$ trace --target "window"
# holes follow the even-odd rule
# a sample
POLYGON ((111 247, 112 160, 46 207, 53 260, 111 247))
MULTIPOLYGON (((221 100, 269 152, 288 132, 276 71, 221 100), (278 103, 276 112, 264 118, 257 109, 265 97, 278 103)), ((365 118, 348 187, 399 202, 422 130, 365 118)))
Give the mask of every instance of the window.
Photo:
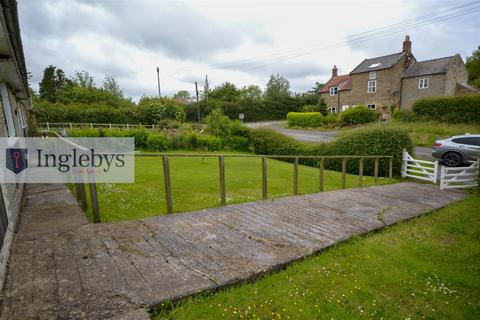
POLYGON ((418 88, 419 89, 423 89, 428 88, 428 84, 429 80, 428 78, 421 78, 423 79, 419 79, 418 88))
POLYGON ((380 63, 373 63, 375 64, 371 64, 369 67, 369 68, 373 68, 378 67, 382 64, 380 63))
POLYGON ((371 93, 375 93, 376 91, 376 80, 370 80, 372 81, 368 81, 368 92, 371 93))
POLYGON ((348 105, 342 105, 341 110, 341 111, 345 111, 349 109, 350 106, 348 105))
POLYGON ((330 113, 336 113, 336 107, 328 107, 329 114, 330 113))
POLYGON ((367 108, 371 110, 376 110, 376 104, 372 103, 371 104, 367 104, 367 108))
POLYGON ((476 146, 480 146, 480 137, 463 137, 461 138, 456 138, 452 140, 454 142, 459 144, 463 144, 476 146))
POLYGON ((376 71, 371 71, 369 74, 369 79, 371 80, 375 80, 376 78, 376 71))
POLYGON ((337 95, 338 91, 338 87, 336 86, 332 87, 330 87, 330 95, 332 96, 337 95))

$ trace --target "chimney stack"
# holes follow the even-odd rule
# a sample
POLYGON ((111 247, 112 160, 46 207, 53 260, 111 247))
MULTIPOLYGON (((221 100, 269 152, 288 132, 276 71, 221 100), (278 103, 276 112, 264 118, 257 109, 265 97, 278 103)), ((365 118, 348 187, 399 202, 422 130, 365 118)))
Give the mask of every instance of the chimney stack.
POLYGON ((335 64, 334 67, 332 69, 332 78, 337 76, 338 74, 338 70, 335 64))
POLYGON ((405 39, 403 42, 403 48, 402 52, 409 53, 411 53, 411 45, 412 45, 408 34, 407 36, 406 34, 405 39))

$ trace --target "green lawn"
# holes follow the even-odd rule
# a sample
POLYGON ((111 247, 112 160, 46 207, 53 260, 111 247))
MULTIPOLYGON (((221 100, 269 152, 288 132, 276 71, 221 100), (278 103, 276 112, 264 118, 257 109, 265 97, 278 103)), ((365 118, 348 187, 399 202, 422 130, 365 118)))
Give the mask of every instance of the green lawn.
POLYGON ((230 288, 219 292, 191 298, 172 308, 165 308, 155 313, 154 319, 443 319, 480 319, 480 220, 478 216, 480 209, 480 195, 472 195, 465 200, 424 216, 389 227, 382 231, 354 239, 290 266, 283 271, 266 276, 253 283, 230 288))
MULTIPOLYGON (((163 215, 166 211, 162 161, 161 157, 135 157, 135 184, 99 184, 97 188, 98 192, 101 218, 102 222, 138 219, 150 216, 163 215)), ((175 212, 191 211, 220 205, 218 158, 189 158, 171 157, 170 161, 174 208, 175 212)), ((225 161, 227 204, 236 203, 261 199, 261 158, 230 158, 226 157, 225 161)), ((268 198, 292 195, 293 191, 293 164, 269 159, 267 163, 268 179, 268 198)), ((319 169, 300 165, 299 170, 299 192, 302 194, 318 192, 319 188, 319 169)), ((341 188, 341 173, 330 171, 325 171, 325 191, 341 188)), ((347 175, 347 187, 356 187, 358 183, 358 177, 353 175, 347 175)), ((364 177, 364 186, 374 185, 373 177, 364 177)), ((392 183, 394 180, 379 178, 378 184, 392 183)), ((89 209, 88 216, 92 220, 92 215, 89 209)))
MULTIPOLYGON (((430 147, 434 144, 435 140, 461 134, 470 133, 480 133, 480 125, 468 124, 453 124, 434 122, 411 122, 407 123, 399 122, 385 122, 378 124, 378 123, 367 125, 371 127, 380 126, 386 126, 396 128, 404 129, 408 131, 412 139, 415 146, 421 146, 430 147)), ((360 129, 358 128, 342 128, 340 131, 340 135, 360 129)))

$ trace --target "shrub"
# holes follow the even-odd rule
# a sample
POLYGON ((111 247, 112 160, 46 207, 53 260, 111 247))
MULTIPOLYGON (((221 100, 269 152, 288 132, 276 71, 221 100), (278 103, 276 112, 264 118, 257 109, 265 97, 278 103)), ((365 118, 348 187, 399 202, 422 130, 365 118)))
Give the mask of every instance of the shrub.
POLYGON ((181 122, 185 121, 185 113, 183 109, 179 104, 172 100, 164 98, 165 99, 143 97, 139 102, 139 119, 142 123, 149 124, 157 124, 164 120, 175 120, 181 122))
POLYGON ((213 151, 217 151, 222 149, 222 143, 220 138, 212 136, 207 135, 203 135, 193 132, 186 135, 181 136, 181 144, 180 142, 181 149, 204 150, 213 151))
POLYGON ((250 132, 250 140, 252 147, 253 151, 257 154, 262 154, 269 155, 267 154, 278 155, 294 155, 305 154, 311 152, 308 149, 309 144, 296 141, 292 138, 279 133, 271 129, 265 128, 260 128, 258 129, 252 129, 250 132))
POLYGON ((419 100, 413 104, 412 109, 415 115, 422 117, 426 120, 432 120, 457 123, 480 123, 480 95, 471 95, 469 96, 447 97, 428 98, 419 100))
POLYGON ((146 142, 146 150, 151 151, 164 151, 168 149, 169 149, 169 143, 167 138, 164 134, 158 133, 150 133, 146 142))
MULTIPOLYGON (((382 127, 366 128, 357 130, 340 138, 331 144, 330 155, 389 155, 393 156, 393 171, 397 176, 400 172, 402 163, 402 150, 406 148, 408 152, 412 152, 413 144, 409 136, 407 131, 395 128, 382 127)), ((385 159, 381 159, 379 163, 379 175, 386 176, 388 172, 389 161, 385 159)), ((373 159, 364 160, 364 173, 367 175, 373 175, 374 163, 373 159)), ((352 160, 347 162, 347 168, 348 172, 358 174, 358 160, 352 160)), ((332 169, 340 170, 340 164, 338 161, 332 169)))
POLYGON ((365 106, 358 106, 349 109, 345 111, 340 114, 340 120, 343 125, 354 125, 367 123, 375 121, 378 117, 378 113, 374 111, 369 109, 365 106))
POLYGON ((393 118, 395 121, 406 122, 413 122, 417 120, 419 120, 412 110, 395 110, 393 114, 393 118))
POLYGON ((323 118, 323 121, 325 125, 333 125, 337 124, 338 120, 338 118, 337 114, 333 113, 329 113, 328 115, 323 118))
POLYGON ((288 127, 318 127, 322 125, 323 121, 323 115, 319 112, 289 112, 287 115, 287 123, 288 127))

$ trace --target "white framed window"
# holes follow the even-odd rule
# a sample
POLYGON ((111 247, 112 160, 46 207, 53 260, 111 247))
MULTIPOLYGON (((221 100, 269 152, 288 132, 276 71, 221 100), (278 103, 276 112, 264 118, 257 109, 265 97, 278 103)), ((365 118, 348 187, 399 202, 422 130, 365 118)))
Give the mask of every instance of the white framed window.
POLYGON ((418 89, 423 89, 428 88, 429 80, 429 78, 421 78, 423 79, 419 79, 418 85, 418 89))
POLYGON ((376 91, 376 87, 377 81, 375 80, 372 80, 368 81, 368 93, 375 93, 376 91))
POLYGON ((334 87, 330 87, 329 92, 330 90, 330 95, 332 96, 337 95, 338 91, 338 87, 336 86, 332 86, 334 87))
POLYGON ((369 74, 369 80, 375 80, 376 78, 376 71, 371 71, 369 74))
POLYGON ((341 110, 341 111, 345 111, 349 109, 351 107, 348 105, 342 105, 341 110))
POLYGON ((376 104, 374 103, 369 103, 371 104, 367 104, 367 108, 371 110, 376 110, 376 104))
POLYGON ((7 136, 10 137, 15 137, 16 133, 13 116, 7 87, 5 83, 1 81, 0 86, 0 92, 1 98, 0 98, 2 106, 5 121, 6 127, 7 136))
POLYGON ((328 112, 331 113, 336 113, 336 107, 328 107, 328 112))

